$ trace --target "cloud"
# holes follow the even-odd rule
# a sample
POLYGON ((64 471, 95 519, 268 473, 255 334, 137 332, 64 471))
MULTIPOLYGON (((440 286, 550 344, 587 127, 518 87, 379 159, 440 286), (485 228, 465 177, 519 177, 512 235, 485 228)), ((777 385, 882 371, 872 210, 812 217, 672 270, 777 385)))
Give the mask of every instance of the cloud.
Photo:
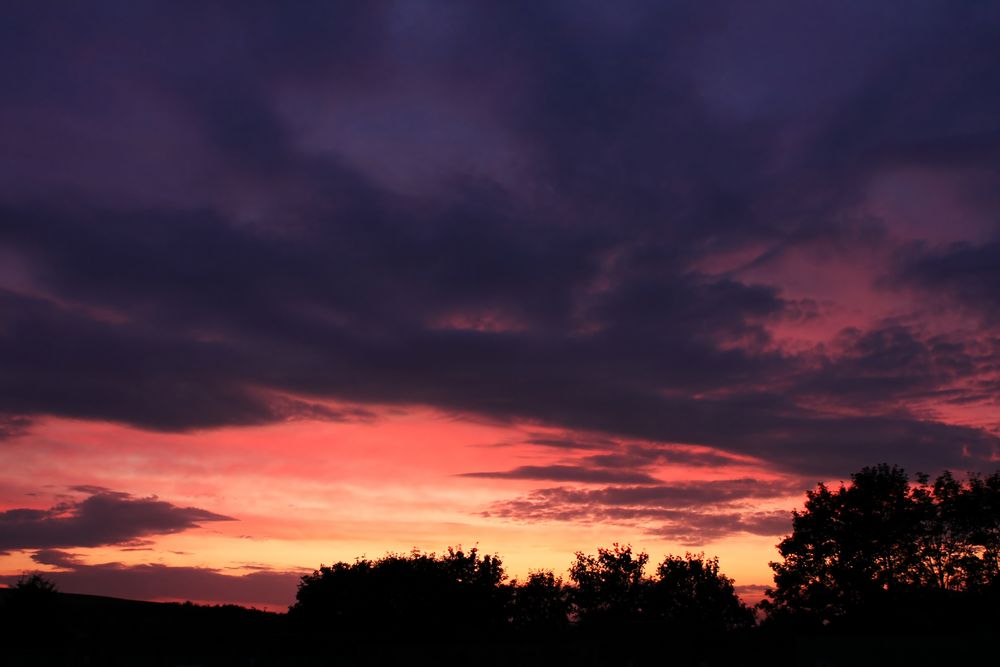
POLYGON ((558 449, 566 449, 570 450, 579 449, 589 449, 613 447, 616 443, 612 439, 590 436, 580 433, 558 437, 540 435, 530 437, 523 440, 524 444, 548 447, 558 449))
POLYGON ((464 473, 460 476, 476 478, 511 479, 565 481, 573 481, 587 483, 653 484, 658 483, 657 479, 645 473, 565 465, 550 465, 546 466, 521 466, 508 471, 478 472, 464 473))
POLYGON ((530 492, 527 503, 537 503, 538 510, 544 514, 554 507, 562 509, 572 506, 583 508, 617 506, 632 507, 669 508, 673 509, 732 502, 749 499, 771 498, 799 491, 801 485, 791 481, 765 481, 750 478, 726 480, 696 480, 653 486, 610 486, 595 490, 556 487, 540 489, 530 492))
POLYGON ((883 414, 919 420, 920 409, 930 404, 938 404, 977 401, 983 398, 983 383, 990 383, 995 376, 1000 350, 994 337, 988 331, 929 333, 927 323, 887 321, 865 330, 854 327, 842 328, 826 345, 800 356, 800 368, 785 379, 787 391, 797 396, 800 403, 829 411, 847 411, 859 415, 883 414))
POLYGON ((80 566, 82 562, 79 556, 73 553, 64 550, 56 549, 43 549, 35 552, 31 556, 32 560, 43 565, 50 565, 58 568, 67 569, 71 569, 80 566))
POLYGON ((493 503, 484 515, 518 521, 575 521, 637 524, 650 534, 691 546, 698 546, 733 534, 782 535, 790 529, 791 511, 762 511, 751 508, 754 501, 779 499, 797 492, 801 485, 797 480, 767 481, 746 478, 740 479, 684 482, 654 486, 609 486, 594 490, 559 487, 537 489, 523 496, 493 503))
POLYGON ((781 536, 789 533, 791 529, 791 512, 784 510, 762 512, 755 511, 735 512, 705 512, 679 513, 660 524, 647 530, 650 534, 687 545, 696 546, 736 534, 743 533, 764 536, 781 536))
POLYGON ((766 598, 765 593, 772 586, 754 584, 734 585, 735 591, 744 602, 749 605, 755 605, 766 598))
POLYGON ((120 422, 150 430, 181 431, 302 419, 365 420, 365 404, 430 405, 446 411, 557 428, 570 434, 548 441, 571 445, 574 431, 701 446, 759 458, 797 473, 842 474, 879 459, 927 469, 987 466, 1000 445, 996 434, 934 411, 909 409, 913 398, 953 400, 956 382, 988 380, 972 341, 996 338, 993 218, 997 140, 989 123, 1000 103, 993 77, 1000 39, 997 9, 981 4, 961 8, 935 3, 840 3, 834 8, 745 7, 738 3, 632 3, 611 16, 599 6, 531 5, 264 9, 232 5, 194 23, 167 2, 135 13, 110 7, 78 15, 18 8, 0 52, 9 65, 0 117, 11 132, 0 174, 0 411, 24 420, 8 437, 45 415, 120 422), (915 168, 950 186, 945 226, 969 237, 965 219, 987 220, 965 244, 936 248, 906 209, 872 210, 872 193, 885 177, 915 168), (984 316, 986 329, 940 336, 938 318, 911 307, 921 326, 885 325, 905 304, 865 315, 874 294, 901 284, 942 294, 984 316), (830 313, 851 314, 851 331, 805 348, 790 324, 822 321, 830 313), (790 278, 775 267, 798 261, 811 276, 815 257, 840 266, 832 285, 790 278), (859 246, 888 260, 852 292, 859 246), (165 28, 184 49, 162 47, 165 28))
MULTIPOLYGON (((303 573, 259 568, 246 574, 239 575, 227 574, 219 569, 151 564, 129 565, 115 562, 86 564, 74 553, 59 550, 47 549, 36 552, 32 557, 38 563, 61 568, 44 574, 63 592, 149 600, 180 600, 265 606, 273 608, 285 607, 293 602, 298 581, 303 573)), ((19 577, 9 575, 0 577, 0 581, 12 586, 19 577)))
POLYGON ((0 414, 0 442, 26 434, 30 428, 32 420, 26 417, 14 415, 8 415, 0 414))
POLYGON ((96 487, 80 487, 92 494, 83 500, 64 502, 44 510, 20 508, 0 512, 0 551, 35 549, 47 550, 63 547, 87 547, 128 544, 150 536, 175 533, 199 527, 205 522, 232 521, 236 519, 194 507, 180 507, 154 497, 137 498, 125 493, 107 491, 96 487))
POLYGON ((722 452, 705 449, 671 445, 636 443, 628 443, 620 446, 607 448, 607 452, 588 456, 583 459, 587 464, 611 468, 634 468, 663 465, 706 467, 717 467, 736 464, 739 460, 722 452))
POLYGON ((958 302, 991 325, 1000 324, 1000 305, 996 296, 1000 287, 1000 240, 977 244, 966 242, 953 243, 945 247, 910 249, 901 253, 901 259, 892 280, 896 285, 906 285, 917 288, 924 292, 958 302))

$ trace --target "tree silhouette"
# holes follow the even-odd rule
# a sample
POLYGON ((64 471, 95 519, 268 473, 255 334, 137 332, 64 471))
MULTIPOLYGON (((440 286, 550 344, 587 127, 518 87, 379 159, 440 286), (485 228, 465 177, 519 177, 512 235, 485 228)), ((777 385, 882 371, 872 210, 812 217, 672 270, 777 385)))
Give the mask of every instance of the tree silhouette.
POLYGON ((695 554, 686 553, 683 557, 668 555, 657 568, 656 575, 648 590, 645 610, 650 619, 676 632, 717 633, 751 627, 754 622, 753 612, 736 596, 733 580, 720 573, 717 556, 707 560, 703 553, 695 554))
POLYGON ((46 637, 60 636, 64 630, 60 615, 59 595, 56 586, 42 575, 37 573, 22 575, 9 591, 0 619, 0 623, 5 630, 27 642, 41 641, 46 637))
MULTIPOLYGON (((994 591, 998 582, 997 558, 1000 532, 1000 474, 959 482, 947 471, 930 484, 928 476, 920 474, 913 485, 903 469, 883 464, 852 474, 851 484, 833 490, 822 484, 807 493, 804 511, 793 513, 793 532, 777 545, 783 561, 771 563, 776 585, 762 606, 773 619, 793 618, 798 622, 828 624, 851 619, 857 622, 890 615, 915 617, 917 607, 936 607, 938 615, 955 605, 971 610, 973 599, 956 595, 994 591)), ((922 609, 923 619, 933 615, 922 609)))
POLYGON ((552 571, 535 571, 530 573, 524 582, 513 582, 511 616, 513 628, 537 634, 541 634, 561 631, 567 628, 569 620, 569 604, 568 591, 561 578, 555 576, 552 571))
POLYGON ((937 479, 931 489, 931 501, 936 511, 930 515, 948 557, 940 564, 941 572, 937 573, 943 586, 973 591, 981 591, 1000 585, 1000 472, 984 478, 973 474, 964 485, 958 482, 947 471, 937 479))
POLYGON ((576 561, 570 566, 569 575, 575 586, 571 593, 572 610, 581 624, 600 625, 618 625, 638 620, 642 605, 643 589, 647 582, 643 578, 643 572, 649 558, 646 552, 633 553, 631 546, 614 543, 610 549, 599 547, 597 556, 576 552, 576 561))
POLYGON ((47 600, 54 599, 54 595, 58 590, 55 584, 47 579, 42 575, 38 573, 28 574, 26 573, 21 575, 19 579, 12 588, 13 590, 13 599, 18 601, 25 600, 47 600))
POLYGON ((505 575, 500 559, 495 556, 481 556, 476 548, 468 550, 450 547, 440 556, 413 551, 409 555, 389 554, 377 560, 360 559, 351 564, 341 562, 329 567, 324 567, 302 578, 290 616, 302 626, 324 633, 360 633, 383 635, 443 633, 452 631, 487 632, 505 626, 507 621, 507 589, 502 585, 505 575))

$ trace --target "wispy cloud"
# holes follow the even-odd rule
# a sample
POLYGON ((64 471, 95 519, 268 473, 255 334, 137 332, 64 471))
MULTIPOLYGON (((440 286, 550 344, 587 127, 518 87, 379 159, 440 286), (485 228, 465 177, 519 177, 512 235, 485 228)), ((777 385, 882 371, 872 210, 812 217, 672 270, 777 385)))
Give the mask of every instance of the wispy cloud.
POLYGON ((517 498, 495 502, 485 513, 489 516, 518 521, 573 521, 639 524, 648 533, 690 545, 698 545, 735 534, 781 535, 790 528, 791 515, 789 510, 762 511, 754 508, 755 502, 785 498, 798 490, 798 481, 765 481, 748 479, 700 480, 650 486, 608 486, 598 489, 555 487, 539 489, 517 498))

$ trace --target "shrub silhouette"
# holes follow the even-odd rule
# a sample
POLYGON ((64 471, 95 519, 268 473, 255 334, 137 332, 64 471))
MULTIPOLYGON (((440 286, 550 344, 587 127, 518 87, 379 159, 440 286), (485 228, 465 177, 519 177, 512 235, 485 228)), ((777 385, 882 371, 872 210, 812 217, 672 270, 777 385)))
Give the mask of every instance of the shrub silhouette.
POLYGON ((65 629, 60 621, 60 598, 55 584, 40 574, 30 574, 24 573, 9 590, 0 615, 0 624, 13 636, 17 636, 24 640, 37 641, 47 637, 61 637, 65 629))
POLYGON ((340 563, 320 569, 302 578, 289 616, 314 631, 341 633, 364 633, 391 636, 404 634, 441 635, 452 632, 472 633, 493 631, 506 625, 508 589, 502 585, 505 577, 501 561, 495 556, 481 556, 476 548, 468 550, 450 547, 440 556, 413 551, 409 555, 389 554, 377 560, 358 559, 354 564, 340 563))

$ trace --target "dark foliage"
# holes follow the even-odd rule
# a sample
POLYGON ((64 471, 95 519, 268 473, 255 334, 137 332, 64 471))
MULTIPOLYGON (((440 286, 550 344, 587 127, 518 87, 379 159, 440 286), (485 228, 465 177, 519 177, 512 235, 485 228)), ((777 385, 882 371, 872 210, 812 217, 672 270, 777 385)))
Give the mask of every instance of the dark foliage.
POLYGON ((494 632, 506 626, 509 589, 502 585, 505 577, 501 561, 495 556, 481 556, 476 548, 465 551, 460 548, 449 548, 440 556, 415 551, 408 555, 389 554, 377 560, 358 559, 354 564, 340 563, 320 569, 302 578, 290 616, 299 626, 321 634, 365 633, 390 637, 494 632))
POLYGON ((57 591, 56 585, 38 573, 31 574, 23 574, 17 583, 12 587, 13 595, 13 599, 17 601, 30 601, 35 602, 52 599, 57 591))
POLYGON ((979 613, 993 607, 999 585, 998 552, 1000 545, 1000 473, 985 478, 974 476, 961 483, 946 471, 932 483, 922 474, 913 485, 902 469, 884 464, 855 473, 850 484, 833 490, 822 484, 808 492, 804 510, 793 514, 793 532, 777 546, 784 561, 770 564, 775 573, 775 588, 767 593, 770 599, 761 605, 773 621, 805 626, 833 626, 877 629, 962 628, 990 623, 996 612, 979 613))
POLYGON ((579 553, 570 569, 570 576, 576 586, 569 590, 573 613, 581 627, 593 630, 617 630, 625 626, 640 626, 655 630, 659 634, 715 634, 752 627, 753 612, 744 605, 736 594, 731 580, 720 572, 717 558, 706 559, 704 554, 667 555, 652 577, 645 577, 644 571, 649 559, 645 552, 634 553, 631 546, 615 544, 609 549, 600 548, 596 556, 579 553))
POLYGON ((560 578, 550 571, 531 572, 524 582, 512 582, 511 619, 513 629, 535 635, 543 636, 549 633, 565 631, 569 625, 569 614, 570 610, 569 591, 560 578))
POLYGON ((659 624, 678 632, 699 632, 718 633, 752 627, 754 623, 753 612, 741 602, 734 589, 733 580, 720 573, 717 557, 707 558, 702 554, 685 554, 684 557, 668 555, 659 566, 647 594, 646 613, 659 624))
POLYGON ((377 560, 362 559, 321 568, 303 578, 289 618, 313 639, 352 636, 403 638, 486 637, 552 638, 570 632, 599 636, 629 627, 656 626, 659 632, 719 633, 752 625, 752 615, 736 596, 731 580, 720 574, 717 559, 705 559, 703 555, 667 556, 653 577, 643 575, 650 556, 616 543, 592 556, 579 552, 570 568, 568 586, 551 572, 533 572, 522 582, 505 583, 502 564, 498 557, 481 556, 476 549, 450 548, 441 556, 416 552, 406 555, 390 554, 377 560))
POLYGON ((60 616, 61 599, 54 584, 39 574, 23 574, 16 584, 8 590, 5 602, 0 609, 0 624, 4 625, 11 635, 29 643, 41 642, 51 636, 52 620, 60 616))
POLYGON ((572 609, 581 624, 592 626, 596 625, 613 626, 638 622, 641 617, 645 589, 648 582, 643 578, 644 569, 649 557, 645 552, 633 553, 631 546, 623 546, 616 543, 609 549, 599 547, 597 556, 576 552, 576 559, 570 568, 569 575, 575 586, 571 591, 572 609))

